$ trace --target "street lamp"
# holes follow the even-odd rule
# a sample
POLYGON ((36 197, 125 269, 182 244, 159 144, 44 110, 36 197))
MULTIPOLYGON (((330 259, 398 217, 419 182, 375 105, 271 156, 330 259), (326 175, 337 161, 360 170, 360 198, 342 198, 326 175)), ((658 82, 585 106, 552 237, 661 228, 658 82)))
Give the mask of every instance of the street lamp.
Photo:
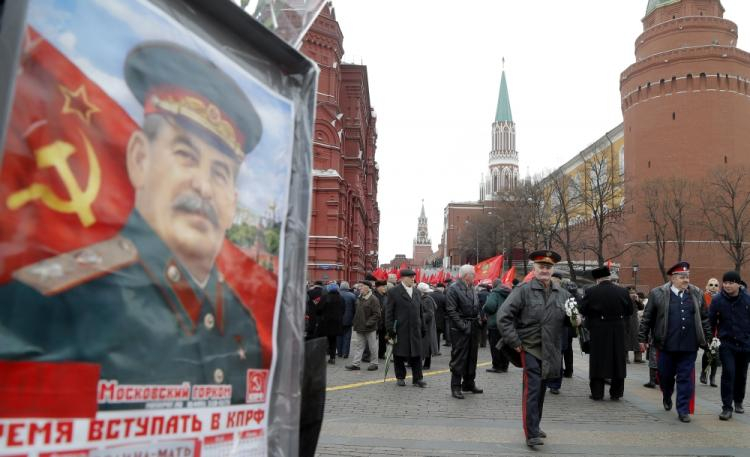
POLYGON ((634 286, 637 288, 638 277, 639 265, 637 264, 633 264, 632 266, 633 278, 634 282, 634 286))

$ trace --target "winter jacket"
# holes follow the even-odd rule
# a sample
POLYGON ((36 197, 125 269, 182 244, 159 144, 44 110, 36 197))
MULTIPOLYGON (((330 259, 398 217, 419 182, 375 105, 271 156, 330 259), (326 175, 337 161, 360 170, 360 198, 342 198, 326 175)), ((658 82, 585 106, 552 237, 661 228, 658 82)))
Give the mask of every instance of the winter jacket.
POLYGON ((562 336, 565 327, 570 325, 570 321, 564 310, 564 304, 570 295, 567 291, 554 284, 550 285, 549 296, 545 302, 545 286, 535 278, 530 281, 514 289, 500 307, 499 314, 497 320, 503 343, 511 348, 522 346, 524 350, 540 360, 542 364, 542 379, 560 378, 562 336))
MULTIPOLYGON (((649 295, 647 304, 639 327, 639 342, 648 342, 650 332, 653 338, 653 344, 657 349, 662 350, 667 334, 671 283, 667 283, 659 287, 652 289, 649 295)), ((707 348, 707 342, 710 338, 710 326, 704 301, 703 292, 689 283, 688 288, 694 307, 694 326, 696 333, 696 339, 700 348, 707 348)))
POLYGON ((344 307, 343 316, 342 322, 344 326, 352 326, 355 310, 356 297, 353 292, 349 289, 340 288, 340 293, 344 303, 344 307))
POLYGON ((731 347, 734 351, 750 352, 750 296, 741 290, 737 298, 729 297, 724 291, 714 296, 710 305, 709 318, 711 328, 718 331, 718 336, 723 346, 731 347))
POLYGON ((493 289, 492 290, 483 307, 483 310, 486 315, 488 324, 488 328, 494 329, 498 329, 497 320, 497 314, 502 304, 509 295, 511 291, 505 288, 498 287, 493 289))
POLYGON ((343 300, 338 291, 332 291, 321 297, 316 306, 316 329, 315 336, 337 336, 343 334, 342 327, 343 300))
POLYGON ((360 333, 368 333, 377 330, 381 311, 380 302, 376 296, 369 291, 368 295, 358 297, 356 301, 356 309, 353 321, 353 330, 360 333))
POLYGON ((450 320, 452 328, 463 331, 470 325, 472 320, 478 321, 481 308, 480 307, 477 295, 473 288, 468 286, 461 280, 451 284, 446 293, 446 313, 450 320))

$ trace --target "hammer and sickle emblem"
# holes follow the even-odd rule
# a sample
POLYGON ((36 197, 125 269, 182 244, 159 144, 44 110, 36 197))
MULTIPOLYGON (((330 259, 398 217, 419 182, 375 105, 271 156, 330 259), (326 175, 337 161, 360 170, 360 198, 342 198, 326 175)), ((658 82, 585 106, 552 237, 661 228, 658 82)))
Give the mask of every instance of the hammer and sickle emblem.
POLYGON ((9 209, 15 210, 34 200, 39 200, 49 208, 55 211, 68 214, 75 213, 84 227, 88 227, 96 222, 91 206, 98 194, 101 183, 101 170, 94 149, 85 135, 79 131, 83 139, 89 165, 89 173, 85 190, 81 188, 72 171, 67 158, 75 152, 75 147, 69 143, 59 140, 35 150, 36 162, 39 169, 51 167, 55 169, 68 193, 69 199, 65 200, 56 195, 50 187, 44 184, 36 183, 9 196, 6 203, 9 209))

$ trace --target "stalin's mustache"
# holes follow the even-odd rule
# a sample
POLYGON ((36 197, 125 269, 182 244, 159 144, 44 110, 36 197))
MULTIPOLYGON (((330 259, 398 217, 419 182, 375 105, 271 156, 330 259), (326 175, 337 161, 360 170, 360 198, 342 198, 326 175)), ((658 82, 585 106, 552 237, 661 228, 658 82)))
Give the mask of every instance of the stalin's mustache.
POLYGON ((173 202, 172 207, 175 210, 200 215, 209 220, 215 228, 218 228, 219 224, 217 212, 211 202, 193 193, 188 193, 177 196, 173 202))

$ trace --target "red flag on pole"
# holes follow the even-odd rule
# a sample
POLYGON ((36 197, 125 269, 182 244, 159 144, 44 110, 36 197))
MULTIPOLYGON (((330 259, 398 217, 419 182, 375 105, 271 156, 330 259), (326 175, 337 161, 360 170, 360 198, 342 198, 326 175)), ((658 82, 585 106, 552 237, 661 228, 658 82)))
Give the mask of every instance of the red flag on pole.
POLYGON ((418 285, 421 281, 422 283, 422 273, 420 268, 417 268, 416 271, 415 281, 418 285))
POLYGON ((513 279, 515 278, 516 270, 515 266, 512 266, 510 269, 503 274, 501 281, 504 284, 508 285, 512 285, 513 279))
POLYGON ((534 271, 532 270, 525 276, 522 282, 525 283, 529 282, 530 280, 534 278, 534 271))
POLYGON ((485 260, 479 263, 475 267, 475 282, 480 282, 484 280, 489 280, 490 283, 500 276, 502 270, 503 260, 503 256, 499 255, 485 260))

